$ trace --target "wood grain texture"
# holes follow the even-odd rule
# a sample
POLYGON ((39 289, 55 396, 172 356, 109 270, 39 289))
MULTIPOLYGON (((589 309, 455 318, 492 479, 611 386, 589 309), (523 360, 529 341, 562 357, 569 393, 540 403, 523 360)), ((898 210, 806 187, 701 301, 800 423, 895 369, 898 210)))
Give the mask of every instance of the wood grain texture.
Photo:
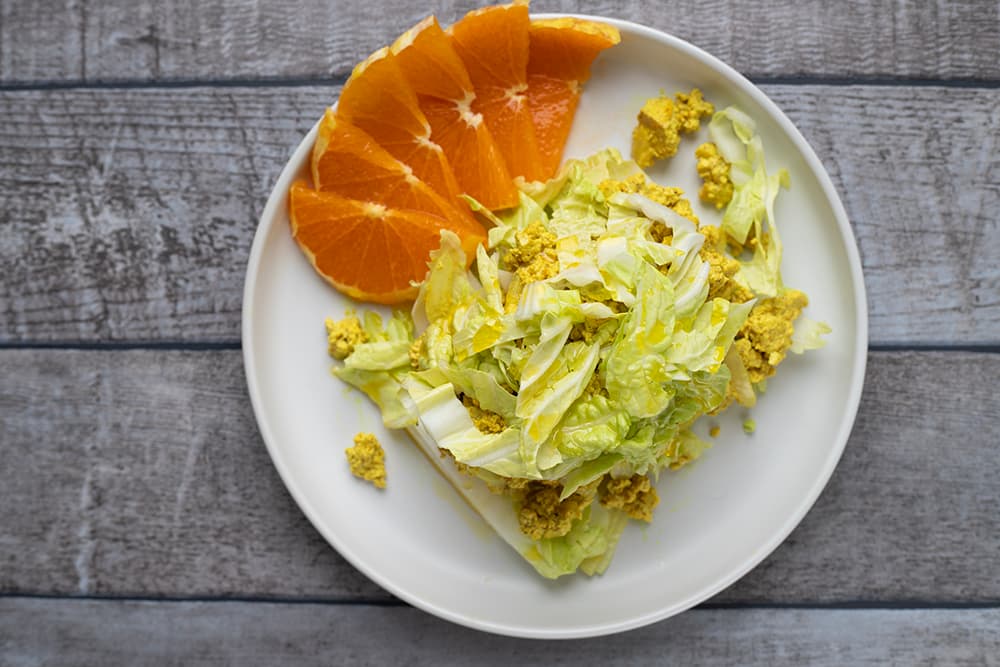
MULTIPOLYGON (((97 3, 69 0, 30 2, 0 2, 0 82, 136 80, 143 81, 277 77, 313 78, 347 74, 356 63, 431 12, 447 25, 481 3, 468 0, 405 1, 310 0, 292 5, 274 0, 225 0, 209 3, 184 0, 170 3, 115 1, 97 3)), ((967 0, 937 3, 860 2, 842 3, 776 1, 763 6, 750 0, 707 0, 703 2, 657 2, 653 0, 537 0, 531 4, 534 11, 587 13, 636 21, 671 33, 699 46, 752 76, 794 76, 960 78, 997 78, 1000 74, 1000 7, 994 2, 967 0)))
POLYGON ((1000 644, 1000 610, 909 610, 697 609, 638 630, 614 636, 570 641, 534 641, 496 636, 458 627, 412 608, 345 607, 340 605, 13 599, 0 599, 0 662, 11 667, 46 665, 200 665, 237 664, 245 666, 286 664, 355 666, 403 663, 413 666, 544 664, 599 664, 611 667, 642 664, 838 665, 996 665, 1000 644))
MULTIPOLYGON (((0 402, 5 414, 0 430, 0 506, 10 508, 0 535, 0 593, 60 595, 287 598, 382 601, 392 599, 338 556, 309 525, 283 487, 257 433, 245 391, 241 355, 237 352, 0 350, 0 402)), ((866 388, 856 426, 838 470, 814 508, 785 544, 749 575, 713 600, 726 603, 965 602, 995 603, 1000 597, 996 556, 1000 551, 997 438, 1000 427, 1000 397, 995 390, 1000 370, 1000 354, 949 352, 871 353, 866 388)))
MULTIPOLYGON (((256 223, 269 190, 295 145, 339 90, 333 87, 147 90, 71 90, 0 92, 0 266, 0 341, 237 341, 245 266, 256 223)), ((995 344, 1000 342, 1000 270, 994 249, 1000 245, 1000 90, 770 85, 764 90, 787 112, 817 150, 844 201, 859 243, 869 292, 871 339, 876 344, 995 344)))
POLYGON ((0 105, 0 155, 0 258, 6 269, 0 281, 0 310, 5 340, 238 340, 243 276, 259 214, 278 173, 303 135, 335 97, 336 89, 307 90, 208 89, 7 94, 0 105))

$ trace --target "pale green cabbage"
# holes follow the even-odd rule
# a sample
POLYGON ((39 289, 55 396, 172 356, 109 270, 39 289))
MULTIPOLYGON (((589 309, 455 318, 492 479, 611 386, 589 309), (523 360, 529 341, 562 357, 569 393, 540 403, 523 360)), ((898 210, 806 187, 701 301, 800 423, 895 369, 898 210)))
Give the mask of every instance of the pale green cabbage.
MULTIPOLYGON (((496 215, 469 201, 491 224, 488 248, 479 247, 472 272, 456 235, 444 230, 410 315, 395 315, 384 327, 378 316, 364 319, 369 341, 356 347, 334 374, 368 394, 380 407, 387 426, 407 427, 433 456, 440 447, 492 487, 512 478, 561 481, 563 500, 607 476, 657 475, 663 467, 693 460, 708 446, 688 428, 698 417, 722 407, 732 382, 741 403, 755 396, 731 343, 755 302, 739 304, 708 296, 710 266, 698 255, 705 239, 692 221, 639 194, 618 193, 606 198, 599 186, 606 179, 622 180, 641 170, 611 149, 582 160, 570 161, 551 182, 523 184, 519 206, 496 215), (555 235, 558 263, 551 278, 522 285, 504 258, 535 222, 555 235), (461 396, 504 419, 499 433, 480 432, 461 396), (668 226, 673 234, 666 245, 649 236, 654 222, 668 226)), ((723 229, 740 240, 767 232, 771 242, 758 245, 752 258, 744 262, 737 277, 758 296, 772 296, 784 289, 780 276, 781 245, 773 219, 773 201, 786 175, 767 175, 759 137, 750 118, 732 107, 716 115, 709 128, 723 155, 732 163, 736 193, 722 220, 723 229)), ((605 570, 628 518, 622 511, 606 509, 596 499, 562 538, 531 540, 518 531, 504 503, 475 503, 489 523, 544 576, 553 578, 581 570, 591 575, 605 570)), ((796 330, 793 352, 818 347, 828 326, 803 319, 796 330)))

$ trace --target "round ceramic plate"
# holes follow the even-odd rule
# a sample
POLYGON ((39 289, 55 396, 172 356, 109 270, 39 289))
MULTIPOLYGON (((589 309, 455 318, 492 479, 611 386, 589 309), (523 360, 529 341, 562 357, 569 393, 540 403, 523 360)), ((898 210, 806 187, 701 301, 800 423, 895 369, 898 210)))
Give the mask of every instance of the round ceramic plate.
MULTIPOLYGON (((286 192, 293 179, 305 176, 316 129, 305 137, 279 178, 264 211, 251 251, 244 295, 243 346, 249 391, 260 430, 278 471, 297 503, 323 536, 354 566, 396 596, 433 614, 467 626, 508 635, 547 638, 596 636, 637 627, 686 610, 732 584, 779 545, 808 511, 835 468, 852 427, 863 383, 867 341, 866 302, 858 252, 843 208, 820 162, 796 128, 761 91, 720 61, 681 40, 632 23, 601 19, 620 28, 622 42, 599 57, 584 91, 565 157, 580 157, 609 146, 627 155, 637 112, 647 97, 699 87, 719 109, 734 103, 754 117, 763 138, 769 170, 788 168, 793 186, 779 195, 776 216, 785 246, 783 272, 785 283, 810 295, 809 315, 834 327, 823 350, 788 357, 753 410, 732 409, 718 422, 721 432, 701 459, 679 472, 662 474, 658 488, 662 500, 651 525, 630 524, 605 575, 593 578, 580 575, 549 581, 542 578, 468 507, 404 433, 384 429, 376 407, 330 375, 323 320, 359 306, 332 289, 316 275, 289 235, 286 192), (374 431, 385 446, 388 487, 383 492, 350 476, 343 451, 357 431, 374 431), (747 415, 756 420, 757 432, 745 436, 740 425, 747 415)), ((705 137, 686 137, 677 157, 648 171, 659 183, 683 187, 698 207, 693 150, 705 137)), ((702 222, 718 221, 719 213, 698 206, 702 222)))

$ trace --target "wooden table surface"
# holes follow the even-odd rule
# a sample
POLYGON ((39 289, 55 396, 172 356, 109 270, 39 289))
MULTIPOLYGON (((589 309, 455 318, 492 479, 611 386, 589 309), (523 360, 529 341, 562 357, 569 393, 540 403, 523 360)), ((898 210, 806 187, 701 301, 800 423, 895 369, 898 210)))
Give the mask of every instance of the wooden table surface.
POLYGON ((240 350, 240 306, 245 264, 263 202, 292 149, 338 91, 353 64, 431 11, 449 23, 474 6, 472 2, 385 0, 104 2, 0 0, 0 626, 0 664, 392 664, 625 664, 659 662, 758 664, 997 664, 1000 654, 1000 39, 998 2, 856 2, 716 0, 683 3, 646 0, 535 1, 535 11, 573 11, 642 21, 699 45, 745 73, 791 117, 817 151, 844 201, 861 251, 870 304, 868 373, 857 422, 839 467, 819 501, 786 542, 745 578, 695 610, 630 633, 586 641, 540 642, 491 636, 449 624, 399 602, 347 564, 311 527, 278 479, 257 430, 248 400, 240 350))

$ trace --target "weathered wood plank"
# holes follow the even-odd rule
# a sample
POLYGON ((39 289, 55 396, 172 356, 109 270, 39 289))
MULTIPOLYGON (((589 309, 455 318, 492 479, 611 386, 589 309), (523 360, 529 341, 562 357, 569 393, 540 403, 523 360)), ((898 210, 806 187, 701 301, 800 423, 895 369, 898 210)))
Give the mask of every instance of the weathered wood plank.
MULTIPOLYGON (((0 538, 0 592, 30 594, 293 597, 341 600, 387 600, 389 596, 342 560, 309 525, 285 491, 257 434, 245 390, 239 352, 0 350, 0 402, 4 416, 0 428, 0 506, 10 508, 0 538)), ((736 603, 799 603, 867 601, 994 602, 1000 598, 996 561, 1000 540, 997 435, 1000 430, 1000 395, 995 390, 1000 371, 1000 354, 952 352, 871 353, 866 388, 856 426, 840 466, 817 504, 789 540, 759 567, 713 601, 736 603)))
MULTIPOLYGON (((272 0, 228 0, 211 3, 184 2, 160 3, 119 1, 96 3, 49 0, 42 2, 7 2, 0 4, 0 82, 259 78, 263 77, 318 77, 348 74, 352 65, 431 12, 443 22, 450 23, 481 2, 447 0, 395 2, 311 1, 292 6, 272 0)), ((628 19, 670 32, 703 48, 753 76, 785 76, 794 75, 949 78, 995 78, 1000 75, 1000 7, 988 1, 899 3, 886 0, 865 3, 775 2, 765 8, 749 0, 709 0, 697 3, 660 3, 653 0, 535 0, 533 11, 577 12, 628 19)))
MULTIPOLYGON (((337 93, 337 88, 302 87, 269 89, 73 90, 0 93, 0 266, 0 341, 178 340, 238 341, 243 274, 256 221, 276 176, 303 134, 337 93)), ((992 250, 1000 245, 1000 144, 1000 90, 876 87, 766 86, 766 90, 802 129, 828 168, 844 200, 859 241, 870 296, 871 338, 874 343, 996 344, 1000 338, 1000 268, 992 250)))
POLYGON ((631 665, 688 663, 758 665, 995 665, 1000 647, 1000 609, 930 610, 698 609, 631 632, 605 637, 559 642, 540 642, 485 634, 448 623, 410 607, 381 607, 316 604, 258 604, 242 602, 159 602, 7 598, 0 601, 0 662, 11 667, 34 665, 248 665, 300 664, 375 665, 391 664, 405 657, 406 665, 509 665, 529 661, 533 664, 631 665))
POLYGON ((335 97, 336 89, 309 89, 74 92, 6 94, 0 108, 0 260, 5 268, 0 284, 3 338, 20 340, 171 339, 196 340, 238 340, 242 279, 259 213, 279 171, 303 135, 335 97))

